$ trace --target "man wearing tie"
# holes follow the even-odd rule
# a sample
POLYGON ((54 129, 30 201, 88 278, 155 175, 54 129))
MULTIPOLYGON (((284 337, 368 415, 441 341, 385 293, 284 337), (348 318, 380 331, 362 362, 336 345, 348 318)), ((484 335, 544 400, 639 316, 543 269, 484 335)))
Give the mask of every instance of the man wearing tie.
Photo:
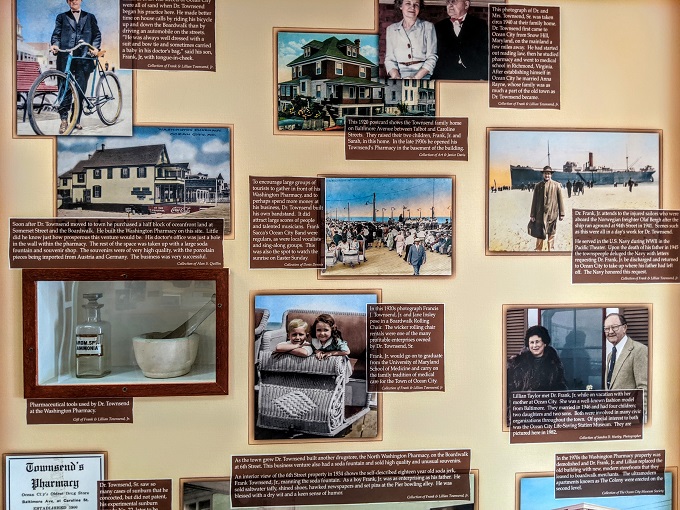
POLYGON ((605 319, 603 328, 607 341, 613 346, 611 353, 607 356, 605 386, 608 390, 643 389, 643 407, 646 417, 646 408, 648 377, 648 349, 646 345, 635 341, 627 335, 627 322, 623 314, 611 313, 605 319))
POLYGON ((446 0, 447 17, 435 24, 438 49, 438 59, 431 79, 454 80, 488 80, 488 27, 486 22, 468 13, 470 5, 470 0, 446 0))
MULTIPOLYGON (((58 71, 65 71, 68 55, 67 53, 58 53, 58 49, 67 49, 75 47, 81 40, 99 49, 101 44, 101 35, 96 18, 93 14, 81 10, 81 0, 65 0, 70 9, 57 15, 55 26, 51 38, 50 52, 58 55, 56 65, 58 71)), ((86 91, 89 78, 95 66, 92 60, 73 58, 71 65, 71 72, 82 92, 86 91)), ((59 111, 61 122, 59 133, 63 134, 68 124, 68 117, 71 106, 71 98, 67 96, 59 111)), ((78 57, 93 53, 88 47, 82 47, 74 52, 74 57, 78 57)), ((76 122, 76 129, 83 129, 79 119, 82 114, 82 99, 81 91, 78 91, 79 101, 81 106, 78 118, 76 122)))
POLYGON ((420 268, 422 264, 426 263, 426 250, 422 245, 422 241, 420 237, 415 237, 414 243, 408 251, 407 260, 408 263, 413 266, 414 271, 413 275, 419 275, 420 268))

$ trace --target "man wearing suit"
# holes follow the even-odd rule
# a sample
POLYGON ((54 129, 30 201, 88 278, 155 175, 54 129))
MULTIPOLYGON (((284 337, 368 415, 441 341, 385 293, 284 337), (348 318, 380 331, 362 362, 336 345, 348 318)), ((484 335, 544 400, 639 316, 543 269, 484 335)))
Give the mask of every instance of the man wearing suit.
POLYGON ((435 28, 438 50, 437 49, 438 59, 431 79, 454 80, 488 80, 488 27, 486 22, 468 13, 470 5, 470 0, 446 0, 446 6, 448 17, 436 23, 435 28))
POLYGON ((605 319, 603 328, 607 341, 613 346, 611 352, 607 357, 605 383, 608 390, 643 389, 643 410, 646 418, 646 408, 648 377, 648 348, 643 344, 635 341, 627 335, 627 322, 623 314, 611 313, 605 319))
POLYGON ((411 247, 408 252, 407 258, 407 262, 413 266, 414 275, 419 275, 420 266, 426 262, 426 251, 422 244, 422 240, 415 236, 414 243, 411 247))
MULTIPOLYGON (((58 53, 58 49, 67 49, 75 47, 81 40, 99 49, 101 44, 101 35, 96 18, 93 14, 81 10, 82 0, 66 0, 70 10, 57 15, 54 29, 51 38, 51 45, 50 50, 53 54, 57 54, 57 70, 61 71, 65 70, 68 57, 68 53, 58 53)), ((82 114, 82 104, 83 98, 80 91, 85 92, 90 75, 94 69, 94 62, 86 59, 73 59, 71 65, 71 72, 81 90, 78 91, 79 101, 81 106, 75 128, 82 129, 80 118, 82 114)), ((61 135, 65 131, 68 124, 68 117, 72 99, 68 93, 59 111, 61 122, 59 132, 61 135)), ((86 47, 82 47, 74 52, 74 58, 94 53, 86 47)))

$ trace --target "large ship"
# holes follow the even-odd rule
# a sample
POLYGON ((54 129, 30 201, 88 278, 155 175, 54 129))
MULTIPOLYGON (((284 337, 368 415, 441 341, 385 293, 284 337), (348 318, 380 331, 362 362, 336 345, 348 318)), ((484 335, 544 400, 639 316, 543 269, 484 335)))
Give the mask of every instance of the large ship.
MULTIPOLYGON (((603 185, 626 184, 631 180, 635 183, 654 182, 655 167, 647 165, 636 170, 632 165, 628 167, 628 158, 626 158, 627 169, 614 169, 604 166, 594 166, 593 161, 593 153, 589 152, 588 162, 582 165, 569 161, 564 164, 561 171, 553 168, 552 179, 564 185, 569 181, 573 182, 580 181, 597 185, 603 185)), ((542 168, 537 168, 519 165, 510 165, 512 189, 523 189, 542 180, 542 168)))

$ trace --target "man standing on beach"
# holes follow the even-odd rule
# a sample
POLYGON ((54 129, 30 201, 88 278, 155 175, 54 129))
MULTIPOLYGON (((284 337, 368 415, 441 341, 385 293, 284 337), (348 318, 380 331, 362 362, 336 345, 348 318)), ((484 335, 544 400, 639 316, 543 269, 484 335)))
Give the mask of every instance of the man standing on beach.
POLYGON ((547 238, 547 243, 548 251, 553 251, 558 218, 561 222, 565 215, 565 211, 560 184, 552 179, 553 169, 549 166, 545 166, 542 171, 543 177, 543 181, 536 185, 534 189, 530 215, 529 234, 536 239, 535 251, 543 251, 544 240, 547 238))

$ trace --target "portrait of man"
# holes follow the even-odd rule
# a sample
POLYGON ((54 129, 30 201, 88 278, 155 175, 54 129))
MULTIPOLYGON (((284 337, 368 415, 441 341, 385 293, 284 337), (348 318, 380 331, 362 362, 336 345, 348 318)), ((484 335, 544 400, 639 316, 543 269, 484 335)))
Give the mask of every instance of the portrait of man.
POLYGON ((612 345, 611 352, 607 355, 605 385, 608 390, 639 389, 644 390, 643 395, 644 407, 646 411, 646 398, 648 382, 648 346, 638 342, 627 336, 627 321, 624 314, 612 313, 606 316, 603 329, 607 342, 612 345))
POLYGON ((530 215, 529 232, 531 236, 536 238, 535 251, 542 251, 546 238, 548 251, 554 251, 555 238, 557 225, 557 220, 562 221, 565 215, 565 211, 561 188, 561 184, 552 180, 553 169, 549 166, 545 166, 542 172, 543 180, 535 186, 533 196, 530 215))
POLYGON ((446 0, 446 13, 447 17, 435 23, 435 29, 437 41, 437 51, 438 59, 431 79, 438 80, 488 80, 488 27, 486 22, 468 12, 470 8, 470 0, 446 0))
MULTIPOLYGON (((101 33, 95 15, 81 9, 82 0, 66 0, 69 9, 57 15, 54 28, 52 33, 50 51, 57 56, 56 65, 58 71, 65 71, 68 57, 67 53, 58 50, 73 48, 82 41, 99 49, 101 45, 101 33)), ((90 75, 94 69, 94 62, 89 59, 73 58, 71 65, 71 71, 79 87, 78 94, 78 100, 81 105, 75 127, 78 131, 83 129, 80 120, 82 113, 82 91, 86 90, 90 75)), ((59 134, 63 134, 67 128, 68 122, 67 117, 73 101, 68 90, 66 100, 59 109, 60 120, 59 134)), ((94 55, 98 53, 84 45, 73 53, 73 57, 83 57, 89 55, 94 55)))

